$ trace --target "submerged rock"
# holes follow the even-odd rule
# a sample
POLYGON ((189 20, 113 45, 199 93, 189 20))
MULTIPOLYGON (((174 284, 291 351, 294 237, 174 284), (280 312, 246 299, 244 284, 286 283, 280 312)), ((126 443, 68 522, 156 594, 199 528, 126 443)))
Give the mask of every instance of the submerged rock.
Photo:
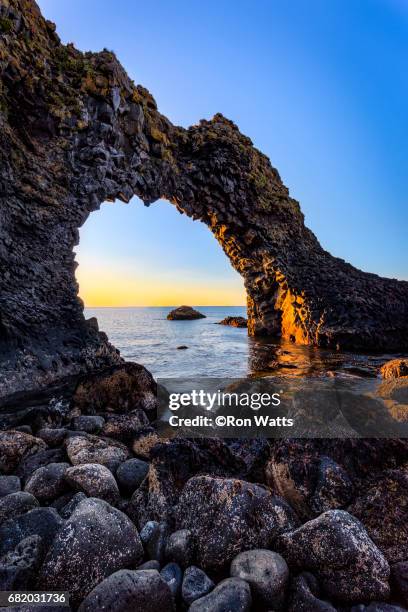
POLYGON ((201 313, 190 306, 183 305, 175 309, 168 313, 167 318, 169 320, 192 320, 204 318, 207 316, 201 313))
POLYGON ((271 494, 266 488, 237 479, 215 478, 208 476, 197 476, 189 480, 183 490, 175 514, 177 527, 190 530, 195 540, 197 565, 205 569, 222 569, 241 551, 254 548, 267 548, 279 534, 291 530, 297 526, 296 518, 285 503, 271 494))
POLYGON ((241 316, 228 316, 221 321, 217 324, 228 326, 239 328, 247 328, 248 322, 247 324, 247 319, 241 316))
POLYGON ((73 604, 77 605, 92 589, 106 577, 119 569, 140 563, 143 557, 143 548, 136 528, 124 514, 101 499, 90 498, 80 502, 66 523, 59 531, 46 557, 40 573, 39 585, 41 590, 65 590, 70 592, 73 604))
POLYGON ((346 602, 356 602, 387 598, 390 591, 388 582, 390 573, 390 568, 384 556, 369 537, 362 524, 347 512, 340 510, 331 510, 306 523, 294 531, 281 535, 277 542, 278 549, 293 570, 309 570, 316 574, 328 596, 346 602))

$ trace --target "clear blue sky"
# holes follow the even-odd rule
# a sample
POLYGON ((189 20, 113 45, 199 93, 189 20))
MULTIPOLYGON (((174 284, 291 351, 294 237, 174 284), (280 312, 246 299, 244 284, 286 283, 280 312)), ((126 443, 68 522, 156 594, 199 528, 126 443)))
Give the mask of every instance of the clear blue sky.
MULTIPOLYGON (((132 78, 152 91, 160 110, 176 124, 187 126, 220 111, 233 120, 275 164, 293 196, 300 201, 307 223, 327 249, 365 270, 408 280, 408 217, 407 186, 408 134, 407 115, 408 73, 408 3, 403 0, 262 0, 207 0, 203 2, 184 0, 141 2, 126 0, 40 0, 44 16, 56 22, 58 32, 64 42, 74 42, 81 50, 99 50, 105 47, 114 50, 132 78)), ((135 199, 130 205, 104 205, 100 213, 94 213, 82 229, 78 259, 84 271, 80 289, 86 297, 86 284, 98 266, 101 272, 108 267, 116 278, 134 278, 136 286, 144 275, 151 280, 182 284, 187 292, 192 280, 203 289, 218 286, 235 297, 242 294, 242 284, 207 228, 179 215, 168 203, 158 203, 145 211, 135 199)))

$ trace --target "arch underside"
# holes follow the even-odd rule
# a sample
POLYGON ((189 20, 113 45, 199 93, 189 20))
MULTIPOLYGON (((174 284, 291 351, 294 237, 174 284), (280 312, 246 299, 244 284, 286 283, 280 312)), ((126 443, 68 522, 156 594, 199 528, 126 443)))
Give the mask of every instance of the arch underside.
POLYGON ((74 248, 78 240, 78 229, 105 200, 129 201, 135 193, 148 205, 164 197, 185 214, 208 225, 236 270, 243 276, 248 298, 249 334, 254 335, 281 335, 300 343, 333 348, 365 350, 400 350, 408 347, 408 283, 364 273, 324 251, 311 231, 307 229, 298 203, 291 198, 276 169, 229 120, 220 115, 186 129, 174 125, 158 111, 154 99, 142 86, 135 86, 111 52, 81 54, 72 46, 62 46, 52 23, 44 21, 33 0, 12 0, 10 7, 11 31, 0 38, 0 67, 2 78, 0 94, 0 211, 1 219, 0 242, 0 395, 37 387, 73 374, 117 363, 121 358, 93 321, 85 321, 75 276, 74 248))

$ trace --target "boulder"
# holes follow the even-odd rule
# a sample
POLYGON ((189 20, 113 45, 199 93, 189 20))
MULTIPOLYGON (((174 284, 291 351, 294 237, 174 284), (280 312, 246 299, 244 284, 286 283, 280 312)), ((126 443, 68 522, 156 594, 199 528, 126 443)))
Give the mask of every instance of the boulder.
POLYGON ((171 562, 166 564, 160 572, 160 575, 165 581, 168 585, 172 593, 175 602, 180 592, 183 577, 183 573, 180 567, 177 563, 171 562))
POLYGON ((139 408, 145 411, 151 421, 155 418, 157 409, 156 384, 151 374, 142 366, 131 362, 127 362, 102 372, 98 372, 90 375, 78 385, 73 398, 73 404, 81 413, 91 415, 108 412, 121 413, 126 413, 139 408))
POLYGON ((158 560, 162 564, 164 560, 168 536, 168 525, 164 522, 159 523, 155 523, 145 544, 145 547, 148 558, 154 560, 158 560))
POLYGON ((101 582, 91 591, 78 608, 78 612, 93 612, 100 610, 107 612, 127 612, 131 611, 150 612, 172 612, 174 608, 171 590, 165 581, 156 570, 138 570, 134 571, 125 569, 114 573, 101 582))
POLYGON ((0 475, 0 498, 4 497, 10 494, 17 492, 21 490, 21 484, 20 480, 17 476, 9 475, 0 475))
POLYGON ((83 464, 71 467, 66 470, 65 477, 66 482, 73 488, 83 492, 89 497, 100 498, 112 504, 116 503, 120 495, 116 481, 110 470, 105 466, 98 464, 83 464))
POLYGON ((87 498, 85 494, 81 492, 77 492, 79 493, 74 494, 71 499, 59 509, 59 513, 62 518, 66 519, 70 518, 70 517, 76 508, 81 502, 87 498))
POLYGON ((408 467, 398 469, 385 471, 371 479, 367 485, 361 487, 359 495, 348 509, 350 513, 357 517, 363 524, 371 538, 383 553, 390 563, 407 560, 408 534, 408 467))
POLYGON ((6 431, 0 431, 0 470, 7 474, 14 472, 22 459, 39 451, 46 449, 46 445, 44 441, 27 433, 11 430, 6 431))
POLYGON ((209 593, 214 587, 214 583, 207 575, 204 571, 199 568, 194 566, 190 566, 185 570, 182 585, 182 599, 187 605, 191 605, 194 601, 203 597, 209 593))
POLYGON ((95 415, 82 415, 73 418, 71 422, 72 429, 77 431, 81 431, 92 434, 96 434, 100 432, 105 423, 105 419, 101 416, 95 415))
POLYGON ((320 599, 320 589, 319 584, 314 575, 308 572, 303 572, 292 579, 289 589, 288 603, 287 608, 288 612, 336 612, 336 608, 327 601, 320 599))
POLYGON ((194 601, 189 608, 189 612, 250 612, 252 603, 251 595, 251 591, 248 583, 238 578, 227 578, 218 584, 215 589, 211 591, 208 595, 194 601))
POLYGON ((143 557, 143 548, 137 530, 128 517, 101 499, 89 498, 80 503, 58 533, 46 557, 40 572, 39 585, 40 590, 50 590, 69 591, 73 605, 77 605, 93 588, 108 576, 120 569, 140 563, 143 557))
POLYGON ((24 484, 38 468, 48 465, 51 463, 59 463, 64 462, 68 459, 64 450, 59 448, 57 449, 49 449, 40 451, 28 456, 23 459, 17 468, 16 473, 21 479, 24 484))
POLYGON ((182 568, 186 568, 192 562, 194 555, 194 546, 193 537, 191 531, 187 529, 183 529, 172 533, 169 537, 166 545, 165 556, 167 560, 174 561, 178 563, 182 568))
POLYGON ((294 529, 298 523, 290 508, 281 500, 273 496, 266 488, 237 479, 216 478, 208 476, 198 476, 190 479, 184 488, 175 512, 177 528, 190 530, 195 540, 197 565, 205 569, 222 569, 239 553, 250 548, 268 548, 279 534, 294 529))
POLYGON ((41 502, 48 502, 56 498, 70 489, 64 478, 65 473, 70 464, 66 463, 49 463, 51 464, 39 468, 33 473, 27 482, 24 489, 26 492, 31 494, 41 502))
POLYGON ((96 463, 104 465, 110 469, 115 470, 121 463, 129 458, 129 452, 125 446, 114 440, 107 440, 88 434, 68 437, 65 442, 66 450, 69 459, 73 465, 96 463))
POLYGON ((404 605, 408 607, 408 561, 403 561, 393 565, 391 569, 391 579, 392 585, 394 590, 398 596, 398 598, 404 605))
POLYGON ((248 322, 247 324, 247 319, 241 316, 228 316, 221 321, 217 324, 239 328, 247 328, 248 322))
POLYGON ((192 320, 206 318, 206 315, 201 313, 190 306, 183 305, 174 309, 168 313, 167 318, 169 320, 192 320))
POLYGON ((42 428, 37 433, 37 437, 43 440, 48 446, 53 448, 61 446, 67 434, 67 430, 64 428, 42 428))
POLYGON ((100 434, 106 437, 121 441, 125 443, 131 442, 139 431, 149 424, 149 421, 145 413, 141 410, 137 409, 128 414, 108 416, 100 434))
POLYGON ((10 494, 0 499, 0 525, 10 518, 15 518, 39 506, 38 500, 32 495, 26 492, 17 491, 19 492, 10 494))
POLYGON ((350 502, 353 497, 354 491, 354 486, 347 472, 338 464, 331 459, 323 456, 320 459, 317 469, 316 484, 310 500, 310 507, 317 515, 329 510, 345 507, 350 502))
POLYGON ((387 560, 370 538, 361 523, 354 517, 342 510, 332 510, 324 513, 291 532, 283 534, 276 540, 278 548, 292 570, 308 570, 316 574, 326 594, 344 602, 355 602, 387 598, 390 590, 388 584, 390 569, 387 560))
POLYGON ((11 518, 4 522, 0 528, 0 555, 3 555, 14 549, 21 541, 30 536, 36 535, 40 536, 45 546, 50 546, 56 534, 63 524, 63 521, 55 509, 51 508, 36 508, 14 518, 11 518))
POLYGON ((281 555, 270 550, 250 550, 242 552, 233 559, 230 570, 230 575, 244 580, 249 583, 254 601, 254 603, 264 607, 267 609, 282 610, 284 605, 285 599, 286 588, 289 577, 289 570, 286 562, 281 555))
POLYGON ((37 535, 33 535, 22 540, 15 548, 4 555, 0 560, 0 591, 15 590, 26 590, 32 586, 37 571, 41 563, 43 554, 43 548, 41 537, 37 535))
POLYGON ((408 358, 400 358, 398 359, 394 359, 387 362, 381 367, 380 372, 384 379, 394 378, 398 378, 408 376, 408 358))
POLYGON ((149 464, 142 460, 135 458, 126 461, 120 464, 116 472, 116 478, 121 489, 125 494, 130 495, 139 487, 147 475, 149 468, 149 464))

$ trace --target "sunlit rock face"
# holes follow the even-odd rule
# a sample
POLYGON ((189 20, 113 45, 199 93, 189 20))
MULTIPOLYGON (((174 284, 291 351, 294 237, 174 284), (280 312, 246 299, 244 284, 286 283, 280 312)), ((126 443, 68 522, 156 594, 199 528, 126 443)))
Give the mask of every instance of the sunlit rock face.
POLYGON ((305 227, 302 212, 269 161, 233 123, 219 114, 187 129, 174 126, 158 112, 154 99, 146 89, 132 83, 112 52, 84 53, 60 43, 53 24, 44 20, 32 0, 11 0, 2 4, 0 26, 0 219, 0 291, 1 395, 40 386, 70 375, 117 363, 121 358, 92 320, 86 323, 75 277, 74 246, 78 243, 79 231, 89 214, 107 200, 129 201, 135 193, 148 205, 164 197, 182 212, 207 224, 237 271, 243 276, 248 297, 248 328, 250 335, 277 334, 305 344, 356 349, 400 349, 408 346, 408 284, 364 273, 323 250, 313 233, 305 227))

